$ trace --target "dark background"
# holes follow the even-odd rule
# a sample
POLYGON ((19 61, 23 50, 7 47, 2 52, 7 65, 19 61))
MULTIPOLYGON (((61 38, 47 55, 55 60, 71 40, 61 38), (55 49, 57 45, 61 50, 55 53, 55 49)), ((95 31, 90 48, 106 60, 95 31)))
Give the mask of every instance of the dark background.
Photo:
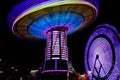
MULTIPOLYGON (((45 40, 37 41, 30 41, 21 39, 13 34, 11 30, 9 28, 7 24, 7 16, 12 8, 14 6, 20 2, 20 0, 0 0, 0 57, 2 60, 2 61, 6 62, 5 65, 10 66, 14 66, 19 69, 17 70, 24 71, 28 70, 34 67, 39 67, 44 59, 45 47, 46 45, 45 40)), ((84 56, 85 46, 90 35, 90 33, 93 29, 95 27, 100 24, 105 23, 106 23, 110 24, 114 26, 118 29, 120 30, 120 7, 119 0, 99 0, 100 4, 100 6, 98 16, 96 20, 89 26, 83 30, 79 32, 73 33, 73 34, 68 36, 68 40, 69 56, 70 61, 72 61, 74 68, 75 66, 76 71, 79 71, 80 73, 84 73, 84 56)))

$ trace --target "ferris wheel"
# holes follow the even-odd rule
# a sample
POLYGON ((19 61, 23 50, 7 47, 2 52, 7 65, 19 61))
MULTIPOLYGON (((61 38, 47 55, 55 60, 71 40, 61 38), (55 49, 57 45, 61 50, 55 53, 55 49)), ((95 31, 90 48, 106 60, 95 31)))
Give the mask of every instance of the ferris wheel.
POLYGON ((109 24, 101 24, 99 25, 95 28, 91 34, 90 38, 89 38, 87 43, 86 45, 84 59, 86 60, 84 60, 86 72, 87 73, 90 80, 118 80, 120 73, 120 63, 119 65, 120 59, 120 32, 113 26, 109 24))

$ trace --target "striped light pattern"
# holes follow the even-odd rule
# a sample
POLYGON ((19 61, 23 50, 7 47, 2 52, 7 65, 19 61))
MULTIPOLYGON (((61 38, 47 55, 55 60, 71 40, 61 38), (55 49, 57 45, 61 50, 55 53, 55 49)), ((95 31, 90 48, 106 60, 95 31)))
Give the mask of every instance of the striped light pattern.
POLYGON ((68 34, 72 33, 76 31, 78 31, 82 29, 88 25, 92 22, 93 22, 96 17, 97 17, 98 9, 98 0, 62 0, 26 0, 21 3, 15 6, 13 10, 12 10, 8 16, 8 24, 10 27, 14 34, 22 38, 33 39, 43 39, 47 38, 46 33, 48 30, 52 28, 64 26, 68 28, 69 29, 67 33, 68 34))
POLYGON ((118 30, 113 26, 109 24, 102 24, 100 25, 99 25, 95 28, 90 37, 88 41, 86 46, 84 58, 85 60, 85 68, 90 80, 96 80, 95 77, 98 78, 98 76, 103 80, 117 80, 119 75, 120 75, 120 63, 119 65, 120 59, 120 34, 118 30), (92 73, 89 73, 90 72, 92 73))
POLYGON ((68 52, 67 43, 67 39, 66 30, 65 32, 63 31, 51 31, 47 33, 48 35, 47 42, 46 53, 45 57, 46 55, 45 60, 57 59, 66 60, 68 61, 68 52))

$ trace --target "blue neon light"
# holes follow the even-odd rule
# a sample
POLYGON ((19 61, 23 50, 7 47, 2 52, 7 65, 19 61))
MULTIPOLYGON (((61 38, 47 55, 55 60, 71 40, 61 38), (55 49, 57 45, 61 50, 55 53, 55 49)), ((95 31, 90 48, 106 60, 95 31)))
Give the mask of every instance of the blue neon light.
POLYGON ((46 36, 45 36, 47 31, 52 28, 64 26, 64 27, 68 27, 69 30, 68 30, 67 34, 69 34, 73 32, 79 28, 80 28, 81 24, 85 21, 83 21, 83 17, 79 14, 73 12, 61 11, 62 12, 54 11, 56 12, 51 12, 53 13, 43 15, 36 18, 36 22, 35 20, 29 28, 28 27, 28 32, 33 36, 40 38, 46 38, 46 36))

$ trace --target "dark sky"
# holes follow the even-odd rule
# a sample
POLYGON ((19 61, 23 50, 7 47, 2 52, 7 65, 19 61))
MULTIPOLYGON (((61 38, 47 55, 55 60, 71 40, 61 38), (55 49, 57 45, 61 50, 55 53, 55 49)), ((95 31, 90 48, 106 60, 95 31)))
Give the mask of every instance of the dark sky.
MULTIPOLYGON (((22 66, 26 67, 33 66, 40 66, 41 63, 44 59, 45 48, 46 44, 44 40, 42 41, 30 41, 21 39, 13 34, 9 28, 7 24, 7 16, 9 12, 12 8, 13 6, 17 4, 20 0, 0 0, 0 36, 0 58, 7 60, 10 64, 17 66, 22 66)), ((98 16, 96 20, 89 26, 82 31, 73 34, 69 36, 68 37, 69 58, 71 62, 72 60, 74 66, 76 70, 80 71, 84 70, 84 51, 86 43, 90 35, 90 33, 94 27, 98 25, 103 23, 107 23, 112 25, 116 27, 116 28, 120 30, 120 4, 117 3, 119 3, 118 1, 120 0, 99 0, 100 2, 100 6, 98 16), (115 1, 117 2, 114 2, 115 1)))

